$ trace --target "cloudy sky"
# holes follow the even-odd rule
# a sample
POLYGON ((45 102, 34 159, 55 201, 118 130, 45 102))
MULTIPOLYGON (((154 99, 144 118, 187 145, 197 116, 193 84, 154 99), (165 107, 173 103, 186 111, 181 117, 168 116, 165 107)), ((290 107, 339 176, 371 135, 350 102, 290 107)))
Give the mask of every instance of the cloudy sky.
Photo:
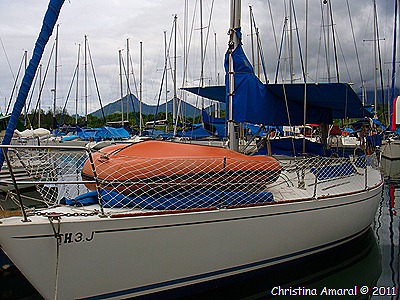
MULTIPOLYGON (((84 35, 88 35, 88 43, 93 64, 88 64, 88 100, 89 112, 100 108, 92 68, 94 68, 102 102, 106 104, 120 98, 119 51, 121 51, 125 67, 127 59, 127 40, 129 40, 130 60, 133 64, 130 69, 130 83, 133 93, 137 94, 135 84, 139 89, 139 73, 140 41, 143 49, 143 101, 149 104, 158 103, 164 66, 165 36, 168 44, 172 43, 170 53, 171 58, 167 74, 169 97, 173 96, 172 71, 174 51, 172 31, 174 15, 177 15, 177 85, 198 86, 201 78, 201 31, 205 50, 204 75, 204 85, 223 83, 223 56, 227 47, 229 22, 229 0, 202 0, 203 30, 200 30, 200 0, 129 0, 66 0, 59 16, 59 43, 57 91, 57 107, 67 106, 68 112, 75 112, 76 83, 72 81, 78 58, 78 45, 81 44, 78 90, 78 113, 83 114, 84 101, 83 80, 84 69, 83 48, 84 35), (183 67, 186 56, 187 68, 183 67), (72 84, 72 88, 68 99, 68 92, 72 84)), ((340 81, 354 83, 355 92, 360 92, 361 77, 369 89, 374 88, 374 49, 373 0, 336 0, 332 5, 340 81)), ((1 40, 0 57, 0 111, 4 112, 12 94, 13 85, 22 78, 17 76, 25 50, 30 58, 48 4, 48 0, 0 0, 0 36, 1 40)), ((305 25, 305 12, 306 0, 293 0, 295 17, 292 27, 299 30, 292 30, 294 74, 292 78, 298 82, 302 80, 300 52, 304 63, 307 57, 308 81, 336 81, 337 74, 334 59, 332 33, 325 30, 327 20, 331 18, 327 13, 327 5, 321 0, 308 0, 309 12, 308 46, 306 52, 305 25)), ((279 80, 289 80, 289 31, 284 31, 285 16, 290 15, 287 8, 289 1, 252 0, 242 3, 243 44, 247 54, 251 59, 251 39, 249 23, 249 5, 253 8, 255 21, 259 30, 267 71, 267 79, 272 83, 275 79, 278 54, 277 49, 282 48, 279 80), (280 48, 282 36, 284 43, 280 48)), ((393 0, 378 0, 377 5, 381 58, 385 87, 391 66, 393 31, 393 0)), ((47 110, 53 106, 52 89, 54 85, 54 57, 49 58, 55 35, 53 34, 46 48, 42 63, 44 75, 45 66, 49 65, 48 74, 44 81, 42 109, 47 110)), ((37 87, 32 97, 33 107, 37 100, 37 87)), ((161 101, 165 101, 165 88, 161 92, 161 101)), ((123 83, 123 94, 127 91, 125 77, 123 83)), ((188 101, 196 103, 194 96, 189 96, 188 101)))

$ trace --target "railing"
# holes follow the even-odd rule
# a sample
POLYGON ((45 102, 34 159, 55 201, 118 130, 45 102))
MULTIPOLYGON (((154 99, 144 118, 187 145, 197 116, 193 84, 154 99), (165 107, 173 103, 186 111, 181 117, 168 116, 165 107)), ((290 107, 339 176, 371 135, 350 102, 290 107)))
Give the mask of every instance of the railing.
POLYGON ((11 179, 7 180, 0 180, 0 187, 11 186, 16 194, 25 220, 26 210, 20 192, 20 185, 32 185, 40 196, 40 200, 50 207, 63 203, 68 205, 81 206, 92 204, 99 205, 101 214, 107 209, 134 210, 144 211, 209 209, 256 205, 288 200, 279 198, 277 190, 290 188, 308 192, 310 198, 318 199, 328 189, 333 190, 337 185, 344 184, 343 178, 351 178, 352 183, 358 181, 360 190, 368 189, 377 184, 378 177, 369 178, 368 171, 379 167, 375 156, 361 156, 353 159, 345 158, 313 158, 290 160, 279 164, 275 161, 246 161, 229 158, 183 158, 148 158, 126 157, 113 153, 101 154, 84 147, 48 146, 0 146, 5 155, 7 166, 3 166, 3 172, 9 171, 11 179), (21 180, 12 172, 16 168, 23 168, 29 176, 29 180, 21 180))

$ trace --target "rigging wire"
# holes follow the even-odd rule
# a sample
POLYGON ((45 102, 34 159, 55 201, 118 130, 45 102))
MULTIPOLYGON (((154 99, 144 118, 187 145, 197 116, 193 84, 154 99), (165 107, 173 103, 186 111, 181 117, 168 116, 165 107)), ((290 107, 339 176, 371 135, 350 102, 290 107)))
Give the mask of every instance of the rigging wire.
POLYGON ((329 49, 328 45, 329 39, 327 36, 328 33, 329 35, 329 29, 327 30, 325 30, 326 25, 325 24, 325 17, 323 3, 322 0, 320 4, 321 10, 321 21, 322 25, 321 27, 322 29, 323 43, 325 50, 325 55, 327 71, 327 79, 330 84, 331 79, 330 72, 330 66, 329 49))
POLYGON ((356 41, 355 37, 354 28, 353 24, 352 17, 349 4, 349 0, 346 0, 347 7, 349 18, 351 31, 352 33, 353 43, 354 45, 357 62, 358 69, 360 77, 362 84, 364 83, 364 79, 362 73, 360 59, 359 55, 356 41))
POLYGON ((158 109, 160 105, 161 98, 164 82, 165 78, 167 75, 168 64, 169 56, 169 51, 171 46, 172 40, 172 36, 173 32, 175 26, 176 22, 174 20, 172 27, 170 35, 169 42, 167 49, 167 54, 165 58, 165 60, 162 77, 160 85, 160 87, 157 100, 156 110, 154 116, 153 122, 152 133, 154 132, 155 128, 157 115, 158 113, 158 109))
MULTIPOLYGON (((88 49, 90 62, 94 78, 96 89, 98 97, 99 102, 101 107, 102 114, 104 122, 106 123, 106 119, 104 111, 104 108, 102 102, 98 85, 97 78, 95 72, 94 66, 90 49, 89 44, 90 43, 87 43, 87 47, 88 49)), ((123 124, 122 125, 123 127, 123 124)))
POLYGON ((292 6, 294 17, 295 25, 296 29, 296 33, 298 45, 300 61, 301 63, 301 67, 303 75, 303 79, 305 83, 306 81, 306 77, 304 65, 302 50, 301 46, 299 33, 297 20, 295 6, 294 8, 294 3, 292 0, 292 6))
MULTIPOLYGON (((52 47, 49 58, 47 64, 43 80, 43 82, 46 80, 50 65, 51 60, 54 52, 55 46, 55 41, 52 46, 52 47)), ((44 88, 44 83, 43 85, 42 83, 41 88, 39 91, 38 99, 40 99, 44 88)), ((35 122, 36 113, 34 113, 32 118, 31 123, 34 124, 35 122)), ((34 112, 36 112, 38 111, 39 101, 37 101, 34 112)), ((40 114, 41 112, 42 111, 37 112, 40 114)))
POLYGON ((9 102, 6 110, 5 115, 8 115, 11 104, 12 99, 16 90, 17 83, 19 76, 21 72, 22 66, 25 60, 25 52, 22 57, 20 65, 17 73, 17 77, 15 78, 14 83, 12 90, 12 92, 10 96, 9 102))
MULTIPOLYGON (((379 32, 378 17, 377 12, 375 15, 376 21, 375 19, 376 25, 376 34, 377 36, 375 37, 377 41, 379 67, 380 79, 381 88, 382 106, 382 111, 384 119, 384 122, 386 122, 386 117, 384 101, 385 97, 384 92, 384 84, 383 79, 384 79, 383 75, 382 64, 382 60, 381 51, 380 40, 379 36, 380 36, 379 32)), ((374 0, 374 4, 376 10, 376 3, 374 0)), ((376 112, 378 108, 375 108, 376 112)))
POLYGON ((1 38, 0 36, 0 42, 4 53, 9 67, 11 74, 15 82, 16 79, 11 66, 10 61, 7 54, 5 47, 1 38))
MULTIPOLYGON (((338 59, 337 54, 336 37, 333 18, 332 4, 331 0, 328 0, 329 8, 329 13, 332 30, 333 49, 334 53, 334 58, 336 70, 336 76, 337 82, 340 82, 340 77, 338 59)), ((329 31, 329 28, 328 29, 329 31)))
POLYGON ((252 23, 251 26, 253 26, 256 32, 257 46, 259 54, 258 52, 258 54, 261 58, 261 63, 263 68, 263 72, 265 80, 265 82, 268 82, 267 69, 265 62, 264 53, 262 46, 261 40, 259 37, 259 29, 256 25, 256 23, 254 15, 251 10, 252 23))
POLYGON ((394 100, 395 90, 395 84, 396 68, 396 64, 397 36, 398 16, 398 0, 395 0, 395 5, 394 12, 395 16, 393 30, 394 31, 393 38, 393 43, 392 62, 392 66, 391 83, 391 87, 390 104, 392 107, 392 101, 394 100))
MULTIPOLYGON (((129 81, 129 77, 127 73, 128 72, 125 66, 123 57, 121 57, 121 62, 127 84, 127 92, 129 96, 130 101, 131 99, 132 108, 134 115, 136 123, 137 124, 139 124, 140 120, 137 117, 134 102, 134 97, 133 99, 132 94, 133 96, 129 81)), ((127 111, 128 109, 128 99, 127 101, 127 111)), ((124 127, 123 125, 122 123, 122 127, 124 127)), ((123 101, 123 99, 120 100, 123 101)), ((130 120, 128 119, 127 119, 128 121, 130 120)))
POLYGON ((279 53, 278 41, 277 40, 275 25, 274 23, 272 10, 270 0, 268 0, 268 8, 269 6, 270 17, 272 28, 274 39, 275 46, 277 57, 279 53))

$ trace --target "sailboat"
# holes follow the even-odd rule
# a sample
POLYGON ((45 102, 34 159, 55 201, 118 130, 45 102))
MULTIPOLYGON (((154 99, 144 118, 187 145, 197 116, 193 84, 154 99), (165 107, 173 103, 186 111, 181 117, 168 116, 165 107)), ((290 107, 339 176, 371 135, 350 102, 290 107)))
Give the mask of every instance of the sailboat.
POLYGON ((395 92, 396 58, 397 41, 398 11, 398 3, 399 2, 395 1, 394 23, 393 46, 392 69, 392 77, 391 88, 390 99, 391 97, 389 112, 390 110, 391 115, 389 118, 390 123, 389 125, 390 131, 387 136, 387 138, 383 140, 381 148, 381 154, 382 160, 388 160, 383 163, 383 167, 389 166, 391 162, 396 160, 400 160, 400 142, 399 135, 397 129, 399 123, 400 125, 400 102, 398 96, 395 96, 395 92))
POLYGON ((389 163, 400 159, 400 140, 399 135, 397 131, 397 124, 400 124, 400 118, 399 113, 400 105, 400 101, 398 101, 399 97, 398 96, 394 98, 392 105, 392 117, 390 123, 390 132, 386 134, 386 138, 382 142, 381 150, 381 154, 382 160, 387 160, 389 163))
MULTIPOLYGON (((126 298, 144 295, 162 297, 159 293, 186 293, 192 289, 199 290, 216 281, 232 279, 245 274, 297 259, 341 245, 366 233, 374 219, 383 186, 383 180, 375 155, 358 158, 317 158, 297 160, 279 168, 280 176, 270 181, 259 175, 261 170, 246 160, 246 168, 242 167, 241 160, 227 162, 226 154, 217 155, 222 149, 209 146, 185 145, 185 150, 178 144, 168 144, 170 151, 157 153, 158 145, 166 145, 164 141, 152 141, 153 156, 133 151, 134 160, 123 151, 125 147, 104 148, 96 156, 88 148, 34 147, 35 157, 54 165, 55 169, 36 174, 37 185, 43 198, 49 199, 49 208, 31 211, 21 208, 22 216, 5 218, 0 220, 0 243, 3 250, 45 299, 55 298, 62 299, 126 298), (91 170, 88 180, 81 180, 83 165, 91 170), (129 163, 113 164, 114 159, 123 160, 135 162, 136 169, 129 163), (128 190, 135 184, 140 192, 128 190), (136 177, 129 176, 132 169, 136 172, 136 177), (209 153, 206 157, 199 147, 209 153)), ((241 104, 240 89, 244 87, 248 91, 257 87, 257 82, 233 69, 242 68, 245 59, 240 40, 240 1, 232 0, 231 5, 231 23, 229 48, 227 52, 228 67, 227 86, 230 111, 229 133, 231 153, 236 151, 238 143, 234 141, 238 119, 233 105, 241 104)), ((56 18, 63 0, 50 0, 52 18, 56 18)), ((245 96, 248 102, 258 95, 245 96)), ((4 150, 13 146, 2 144, 4 150)), ((279 162, 273 159, 274 167, 279 162)), ((231 160, 237 159, 232 153, 231 160)))

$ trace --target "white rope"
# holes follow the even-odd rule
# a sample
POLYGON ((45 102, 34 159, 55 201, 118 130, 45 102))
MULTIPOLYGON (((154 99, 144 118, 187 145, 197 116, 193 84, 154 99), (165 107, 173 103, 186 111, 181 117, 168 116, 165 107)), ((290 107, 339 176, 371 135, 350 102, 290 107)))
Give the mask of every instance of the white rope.
POLYGON ((61 242, 60 229, 60 221, 61 217, 59 216, 49 216, 48 218, 52 227, 54 235, 56 239, 57 244, 56 249, 56 270, 54 294, 54 300, 58 299, 57 298, 58 291, 59 273, 59 269, 60 249, 61 242), (53 220, 57 220, 57 230, 55 227, 53 220))

